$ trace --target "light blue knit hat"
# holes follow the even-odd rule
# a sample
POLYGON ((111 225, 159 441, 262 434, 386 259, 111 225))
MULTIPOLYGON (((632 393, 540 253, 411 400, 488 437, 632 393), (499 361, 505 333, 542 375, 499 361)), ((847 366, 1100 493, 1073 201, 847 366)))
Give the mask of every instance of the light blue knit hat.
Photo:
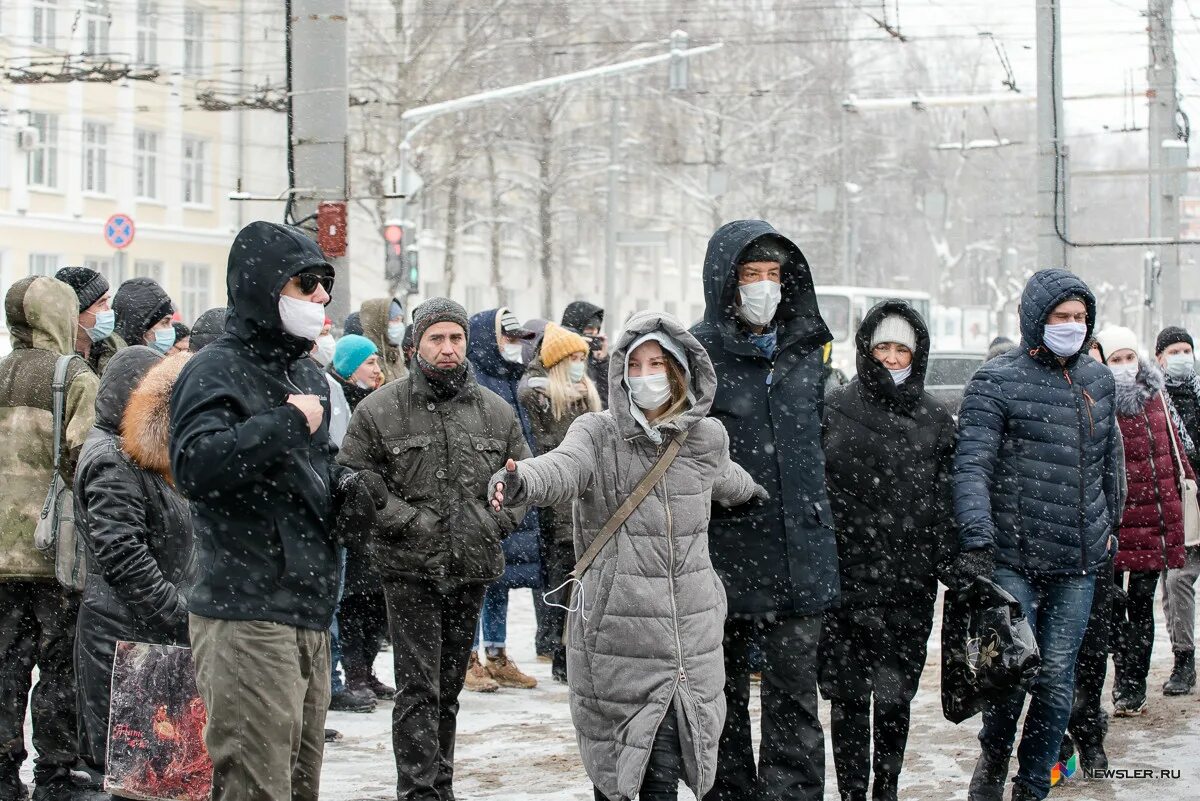
POLYGON ((369 339, 361 335, 348 334, 337 341, 333 361, 333 366, 336 373, 344 379, 348 379, 368 358, 378 353, 377 346, 369 339))

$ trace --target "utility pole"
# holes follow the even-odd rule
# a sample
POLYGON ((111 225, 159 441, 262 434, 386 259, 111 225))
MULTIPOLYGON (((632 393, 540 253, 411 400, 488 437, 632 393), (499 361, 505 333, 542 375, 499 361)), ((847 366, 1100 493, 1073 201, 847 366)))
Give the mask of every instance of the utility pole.
MULTIPOLYGON (((1183 190, 1186 174, 1173 169, 1187 166, 1187 144, 1179 139, 1177 121, 1176 62, 1173 43, 1172 8, 1174 0, 1148 0, 1147 14, 1149 41, 1149 57, 1147 71, 1149 110, 1148 128, 1149 194, 1149 237, 1175 239, 1180 235, 1179 197, 1183 190)), ((1159 245, 1156 250, 1161 281, 1154 308, 1148 315, 1146 337, 1150 342, 1160 326, 1181 324, 1182 311, 1179 249, 1177 245, 1159 245)))
POLYGON ((614 335, 620 328, 623 321, 619 316, 617 294, 617 204, 618 182, 620 167, 620 135, 619 118, 620 102, 614 94, 610 107, 609 158, 607 173, 605 236, 605 319, 607 330, 614 335))
POLYGON ((324 216, 318 221, 318 212, 341 206, 341 230, 332 246, 327 242, 329 231, 321 230, 318 237, 336 271, 336 283, 327 314, 339 324, 349 312, 351 286, 350 265, 346 249, 347 235, 344 224, 348 191, 347 168, 347 135, 349 106, 347 48, 348 0, 288 0, 286 7, 287 21, 289 94, 288 99, 289 167, 290 188, 289 217, 297 224, 326 228, 324 216))
POLYGON ((1036 11, 1037 45, 1037 216, 1038 268, 1060 267, 1068 269, 1068 247, 1065 241, 1067 197, 1063 177, 1065 173, 1063 138, 1065 127, 1062 98, 1061 39, 1059 0, 1037 0, 1036 11))

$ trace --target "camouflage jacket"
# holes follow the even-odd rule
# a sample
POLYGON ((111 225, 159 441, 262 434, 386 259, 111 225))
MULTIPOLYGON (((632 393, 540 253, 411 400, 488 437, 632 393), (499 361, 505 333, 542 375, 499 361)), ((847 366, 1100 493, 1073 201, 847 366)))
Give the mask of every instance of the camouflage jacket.
MULTIPOLYGON (((0 463, 0 580, 53 579, 53 560, 37 551, 32 541, 36 523, 50 483, 53 467, 53 373, 58 356, 73 353, 78 314, 77 299, 69 285, 52 278, 39 276, 18 280, 5 296, 5 311, 15 350, 0 361, 0 463)), ((70 486, 79 451, 93 422, 98 379, 83 359, 76 358, 68 369, 61 476, 70 486)))

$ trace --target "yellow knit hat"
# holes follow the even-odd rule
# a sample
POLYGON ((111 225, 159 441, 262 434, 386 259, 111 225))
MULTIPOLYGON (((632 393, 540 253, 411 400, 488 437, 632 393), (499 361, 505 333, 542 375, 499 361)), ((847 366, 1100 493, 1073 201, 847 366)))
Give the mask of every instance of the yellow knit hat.
POLYGON ((540 353, 543 366, 550 368, 567 357, 574 353, 588 353, 589 347, 588 341, 581 336, 553 323, 548 323, 544 331, 540 353))

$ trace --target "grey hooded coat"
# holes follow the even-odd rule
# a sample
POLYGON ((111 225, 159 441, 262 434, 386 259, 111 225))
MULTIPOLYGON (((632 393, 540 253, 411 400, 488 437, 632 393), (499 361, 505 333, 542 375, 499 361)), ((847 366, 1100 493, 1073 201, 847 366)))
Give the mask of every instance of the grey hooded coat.
POLYGON ((610 410, 579 416, 558 448, 545 455, 518 463, 518 488, 510 502, 552 506, 573 502, 574 543, 577 558, 652 467, 669 438, 687 431, 687 438, 667 473, 603 550, 582 578, 581 607, 569 618, 568 667, 572 715, 585 768, 594 784, 611 800, 637 797, 657 730, 668 713, 678 716, 686 782, 699 798, 712 786, 725 711, 722 637, 727 607, 724 589, 710 562, 707 534, 711 501, 732 506, 750 501, 757 488, 750 476, 730 459, 728 435, 720 421, 706 417, 716 390, 716 376, 706 351, 674 317, 642 311, 631 318, 610 361, 610 410), (632 414, 623 371, 629 346, 641 336, 656 330, 667 334, 687 355, 694 406, 662 427, 663 445, 654 444, 632 414))

